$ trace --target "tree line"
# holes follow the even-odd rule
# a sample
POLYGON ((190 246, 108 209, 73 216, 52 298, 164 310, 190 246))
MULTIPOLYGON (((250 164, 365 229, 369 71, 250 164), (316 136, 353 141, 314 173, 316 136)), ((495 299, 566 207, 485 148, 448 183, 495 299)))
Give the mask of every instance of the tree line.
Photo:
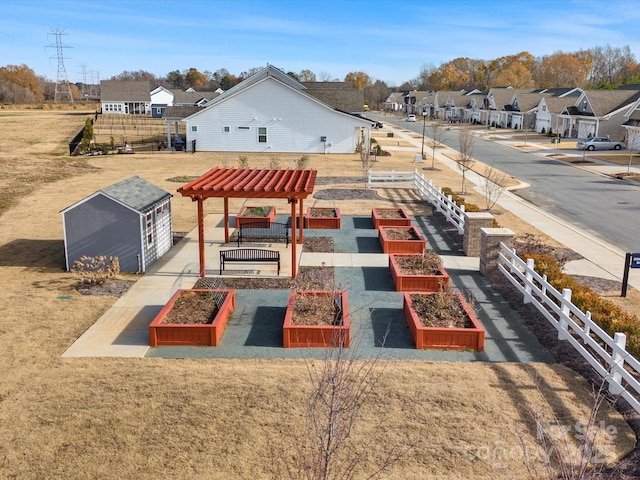
MULTIPOLYGON (((640 67, 629 47, 614 47, 607 45, 574 52, 557 51, 553 54, 535 57, 527 51, 490 60, 484 60, 459 57, 438 66, 423 65, 418 76, 397 86, 370 77, 367 73, 360 71, 349 72, 342 80, 335 78, 324 72, 317 74, 307 68, 299 72, 287 71, 288 75, 302 82, 330 81, 344 81, 363 91, 365 102, 373 108, 380 108, 391 91, 422 90, 474 90, 486 91, 493 86, 510 86, 516 88, 534 88, 579 87, 587 89, 615 89, 623 85, 640 83, 640 67)), ((195 68, 171 71, 164 76, 158 76, 146 71, 125 71, 110 78, 114 80, 147 80, 151 85, 177 89, 191 88, 201 91, 227 90, 254 74, 262 67, 255 67, 234 75, 224 68, 213 71, 200 71, 195 68)), ((54 100, 55 82, 38 75, 26 65, 8 65, 0 68, 0 102, 5 104, 46 102, 54 100)), ((70 85, 74 98, 82 98, 86 85, 76 83, 70 85)))

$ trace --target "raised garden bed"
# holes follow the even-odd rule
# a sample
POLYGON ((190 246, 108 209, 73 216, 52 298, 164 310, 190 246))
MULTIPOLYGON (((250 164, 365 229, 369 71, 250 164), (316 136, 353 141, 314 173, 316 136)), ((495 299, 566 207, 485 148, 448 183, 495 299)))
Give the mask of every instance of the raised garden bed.
POLYGON ((231 314, 235 307, 235 290, 181 289, 174 294, 149 325, 150 346, 218 346, 221 337, 231 314))
POLYGON ((442 289, 449 289, 450 277, 440 262, 438 265, 425 265, 423 254, 418 255, 414 254, 389 254, 389 268, 397 291, 430 292, 437 292, 442 289))
POLYGON ((403 227, 388 227, 382 226, 378 228, 378 236, 383 252, 388 254, 397 253, 421 253, 426 247, 426 241, 417 228, 413 226, 403 227))
POLYGON ((375 229, 381 226, 411 226, 411 218, 407 212, 402 208, 372 208, 372 218, 375 229))
POLYGON ((341 229, 341 222, 340 209, 331 207, 308 207, 305 217, 305 227, 311 229, 341 229))
POLYGON ((437 293, 404 292, 403 309, 417 349, 443 349, 484 351, 485 331, 473 311, 460 293, 443 292, 437 293), (420 303, 424 301, 430 305, 425 309, 434 311, 426 314, 420 303), (447 297, 443 302, 443 296, 447 297))
POLYGON ((236 228, 239 228, 241 224, 263 222, 265 222, 267 228, 275 220, 276 212, 275 206, 244 206, 236 216, 236 228))
POLYGON ((316 291, 306 291, 292 290, 288 301, 283 328, 283 348, 310 347, 350 347, 350 320, 347 295, 346 291, 333 292, 320 290, 316 291))

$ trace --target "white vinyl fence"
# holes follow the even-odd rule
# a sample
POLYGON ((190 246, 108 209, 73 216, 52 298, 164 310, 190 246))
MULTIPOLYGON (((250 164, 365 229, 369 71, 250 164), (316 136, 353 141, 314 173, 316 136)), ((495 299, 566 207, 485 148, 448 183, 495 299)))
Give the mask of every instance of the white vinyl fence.
POLYGON ((451 195, 447 196, 443 194, 441 188, 434 186, 431 180, 426 180, 423 174, 420 174, 417 169, 413 171, 375 171, 369 170, 367 177, 367 189, 374 186, 389 187, 412 187, 416 193, 420 198, 429 202, 435 207, 437 211, 443 214, 449 222, 455 225, 460 235, 464 233, 465 214, 464 205, 458 206, 452 199, 451 195))
POLYGON ((583 312, 571 303, 571 289, 564 289, 561 293, 548 283, 546 276, 541 276, 534 271, 534 262, 531 258, 525 262, 517 256, 515 251, 500 243, 498 268, 505 276, 524 296, 524 302, 533 304, 558 331, 558 338, 569 342, 607 382, 610 393, 624 398, 640 414, 640 381, 640 362, 625 350, 626 338, 625 333, 615 333, 613 339, 600 327, 592 321, 590 312, 583 312))

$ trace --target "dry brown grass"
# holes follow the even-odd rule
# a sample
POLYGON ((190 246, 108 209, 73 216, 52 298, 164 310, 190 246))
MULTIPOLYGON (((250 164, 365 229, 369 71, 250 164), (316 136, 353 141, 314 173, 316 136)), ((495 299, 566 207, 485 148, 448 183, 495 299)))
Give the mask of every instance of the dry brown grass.
MULTIPOLYGON (((2 188, 15 186, 16 202, 0 216, 0 302, 2 309, 0 324, 0 478, 123 479, 194 478, 268 478, 268 447, 301 423, 301 398, 309 388, 304 361, 255 360, 63 359, 59 356, 113 303, 114 298, 81 296, 74 290, 75 277, 63 271, 63 246, 60 210, 107 185, 136 174, 173 193, 179 185, 166 180, 175 175, 198 175, 225 160, 234 165, 238 156, 209 154, 121 155, 73 161, 52 153, 83 125, 84 117, 44 112, 21 112, 16 116, 4 117, 0 153, 2 188), (40 177, 44 168, 56 173, 63 162, 64 175, 45 183, 40 177)), ((381 417, 385 418, 380 437, 367 452, 366 462, 378 460, 388 445, 408 440, 417 442, 417 448, 395 465, 385 478, 528 479, 511 428, 523 431, 528 442, 534 442, 533 422, 526 413, 528 405, 544 406, 535 385, 539 383, 558 415, 568 427, 587 417, 590 403, 584 379, 560 366, 539 365, 406 362, 390 362, 366 409, 354 440, 362 441, 381 417)), ((355 176, 361 167, 355 156, 312 156, 311 166, 324 175, 345 175, 345 164, 355 176)), ((172 201, 176 231, 191 230, 195 225, 195 204, 176 195, 172 201)), ((633 447, 634 437, 616 412, 603 412, 605 424, 617 426, 616 456, 633 447)), ((384 192, 389 205, 398 204, 417 212, 425 208, 404 191, 384 192)), ((376 168, 411 169, 411 153, 382 159, 376 168)), ((372 201, 337 202, 345 214, 370 213, 372 201)), ((449 173, 442 168, 432 173, 437 185, 456 185, 449 173)), ((223 206, 211 201, 205 208, 219 212, 223 206)), ((252 165, 268 165, 268 157, 252 160, 252 165)), ((499 220, 517 231, 504 214, 499 220)), ((281 155, 283 167, 295 158, 281 155)))

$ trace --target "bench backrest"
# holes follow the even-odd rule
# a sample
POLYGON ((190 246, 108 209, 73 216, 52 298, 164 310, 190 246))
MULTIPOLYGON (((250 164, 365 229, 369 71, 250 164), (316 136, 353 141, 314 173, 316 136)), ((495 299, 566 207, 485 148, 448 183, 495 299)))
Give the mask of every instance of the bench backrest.
POLYGON ((226 250, 221 250, 220 254, 225 260, 234 259, 248 260, 269 259, 279 260, 280 252, 272 250, 239 248, 240 249, 226 250))
POLYGON ((247 230, 270 230, 274 233, 283 235, 287 234, 289 229, 288 224, 276 222, 257 221, 259 222, 252 222, 242 223, 240 226, 240 230, 243 232, 247 230))

